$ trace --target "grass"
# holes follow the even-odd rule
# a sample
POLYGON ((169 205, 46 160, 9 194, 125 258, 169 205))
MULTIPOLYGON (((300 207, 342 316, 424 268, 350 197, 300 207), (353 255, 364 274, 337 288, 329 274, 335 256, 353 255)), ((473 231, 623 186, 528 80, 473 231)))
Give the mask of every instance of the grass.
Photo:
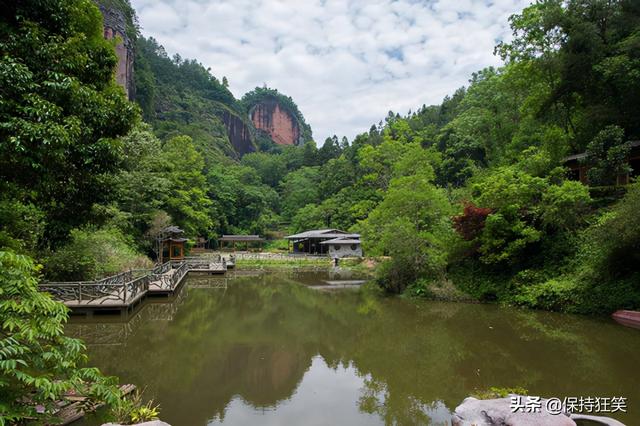
POLYGON ((314 266, 321 267, 328 267, 332 265, 331 259, 327 258, 326 259, 308 258, 294 258, 292 259, 236 259, 235 263, 237 267, 267 267, 290 268, 294 268, 314 266))
MULTIPOLYGON (((244 259, 238 258, 235 262, 238 267, 276 268, 281 269, 308 267, 320 267, 324 268, 333 266, 333 260, 329 258, 314 258, 292 257, 290 258, 262 259, 244 259)), ((373 269, 372 262, 367 259, 352 258, 341 259, 339 263, 340 268, 366 273, 371 273, 373 269)))

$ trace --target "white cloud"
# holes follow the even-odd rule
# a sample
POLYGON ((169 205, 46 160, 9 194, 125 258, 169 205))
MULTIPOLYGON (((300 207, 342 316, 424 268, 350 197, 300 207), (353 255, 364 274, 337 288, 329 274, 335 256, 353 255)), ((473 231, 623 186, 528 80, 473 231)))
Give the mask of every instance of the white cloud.
POLYGON ((211 68, 215 76, 228 78, 232 92, 238 97, 264 83, 293 98, 312 127, 316 141, 320 143, 328 136, 335 134, 352 138, 384 118, 389 110, 405 113, 422 105, 439 103, 445 95, 466 84, 472 72, 491 65, 500 65, 499 59, 492 55, 495 40, 509 38, 508 16, 526 7, 530 0, 439 0, 426 1, 406 0, 217 0, 131 0, 137 11, 143 34, 157 39, 171 55, 178 53, 184 58, 194 58, 211 68))

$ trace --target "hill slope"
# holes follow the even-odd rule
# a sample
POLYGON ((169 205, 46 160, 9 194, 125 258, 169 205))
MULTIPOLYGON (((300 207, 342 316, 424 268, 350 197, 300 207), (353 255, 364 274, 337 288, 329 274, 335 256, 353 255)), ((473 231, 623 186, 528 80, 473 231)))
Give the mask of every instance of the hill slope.
POLYGON ((152 125, 157 135, 163 139, 182 134, 191 136, 208 162, 221 155, 234 158, 259 150, 259 146, 269 150, 274 145, 298 145, 311 139, 311 130, 293 100, 273 89, 257 88, 244 96, 242 102, 238 101, 227 88, 226 79, 219 80, 206 68, 195 60, 183 60, 178 53, 171 58, 162 46, 152 38, 145 38, 139 34, 135 12, 127 0, 96 0, 104 17, 105 37, 115 40, 119 64, 116 79, 124 87, 128 95, 140 105, 145 120, 152 125))

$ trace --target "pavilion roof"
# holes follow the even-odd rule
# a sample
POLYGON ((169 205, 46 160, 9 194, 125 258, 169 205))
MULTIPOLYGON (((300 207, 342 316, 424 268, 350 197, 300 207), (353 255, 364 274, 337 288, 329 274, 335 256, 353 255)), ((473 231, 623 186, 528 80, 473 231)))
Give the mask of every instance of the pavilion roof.
POLYGON ((311 238, 323 238, 330 239, 344 237, 358 238, 361 236, 358 234, 350 233, 337 229, 320 229, 318 230, 311 230, 296 234, 290 235, 285 237, 285 239, 293 239, 295 240, 311 238))
POLYGON ((264 238, 263 238, 258 235, 223 235, 220 239, 220 241, 239 242, 264 241, 264 238))
POLYGON ((346 245, 359 244, 362 242, 358 239, 350 238, 335 238, 329 240, 320 242, 320 244, 342 245, 346 245))
POLYGON ((186 238, 174 238, 170 237, 168 238, 163 239, 163 241, 168 241, 181 243, 179 242, 185 242, 189 240, 186 238))
POLYGON ((174 225, 166 227, 162 231, 162 233, 169 234, 183 234, 184 232, 183 230, 176 226, 172 226, 174 225))

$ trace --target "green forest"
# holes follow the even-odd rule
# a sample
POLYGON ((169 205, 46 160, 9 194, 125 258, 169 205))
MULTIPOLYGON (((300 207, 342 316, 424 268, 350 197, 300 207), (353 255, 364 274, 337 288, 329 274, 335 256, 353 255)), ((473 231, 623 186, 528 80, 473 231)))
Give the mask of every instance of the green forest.
MULTIPOLYGON (((154 236, 170 223, 181 227, 191 240, 246 233, 271 236, 317 228, 337 228, 361 233, 365 255, 378 259, 374 281, 387 292, 409 296, 498 302, 531 308, 589 314, 608 314, 620 308, 640 308, 640 186, 627 159, 640 135, 640 5, 637 1, 539 0, 509 19, 514 39, 494 47, 505 66, 476 71, 467 84, 436 105, 420 106, 404 115, 393 111, 352 140, 333 136, 318 144, 294 100, 274 89, 259 87, 237 100, 227 87, 232 76, 218 76, 195 60, 169 56, 157 41, 140 35, 135 14, 127 0, 98 2, 125 11, 135 47, 135 100, 129 101, 114 79, 116 41, 104 40, 100 10, 89 0, 4 2, 0 28, 0 305, 3 321, 0 337, 0 394, 2 401, 15 401, 35 389, 42 402, 87 378, 96 379, 94 393, 103 399, 115 400, 109 380, 99 381, 96 370, 75 368, 82 362, 81 344, 61 334, 65 310, 35 289, 38 280, 89 280, 152 264, 154 236), (280 147, 253 127, 248 112, 259 99, 276 98, 301 126, 304 144, 280 147), (588 166, 588 185, 575 180, 562 159, 581 152, 580 164, 588 166), (231 141, 225 123, 231 120, 249 129, 240 151, 231 141), (54 380, 55 373, 37 380, 35 370, 46 371, 53 363, 66 380, 54 380), (23 371, 12 356, 22 356, 33 368, 23 371), (619 176, 631 176, 629 184, 621 185, 619 176)), ((35 414, 14 403, 0 408, 12 420, 35 414)))

